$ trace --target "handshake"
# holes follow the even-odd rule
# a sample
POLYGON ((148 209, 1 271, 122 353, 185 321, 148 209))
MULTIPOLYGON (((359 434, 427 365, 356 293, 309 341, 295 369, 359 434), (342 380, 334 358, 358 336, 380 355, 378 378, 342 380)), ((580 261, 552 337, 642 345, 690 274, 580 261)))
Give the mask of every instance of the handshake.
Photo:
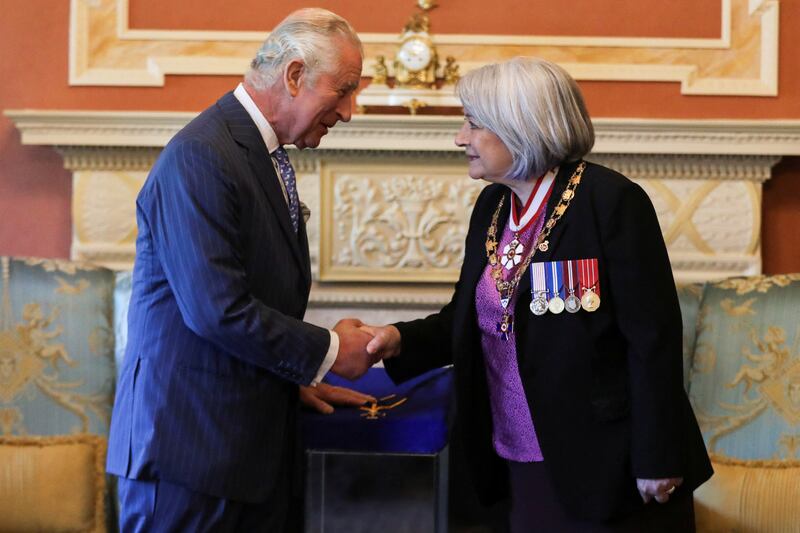
POLYGON ((339 348, 336 360, 330 371, 349 380, 357 379, 367 372, 371 366, 383 359, 399 355, 401 348, 401 336, 397 328, 391 325, 385 326, 373 326, 367 325, 357 319, 350 318, 339 321, 333 328, 339 338, 339 348))

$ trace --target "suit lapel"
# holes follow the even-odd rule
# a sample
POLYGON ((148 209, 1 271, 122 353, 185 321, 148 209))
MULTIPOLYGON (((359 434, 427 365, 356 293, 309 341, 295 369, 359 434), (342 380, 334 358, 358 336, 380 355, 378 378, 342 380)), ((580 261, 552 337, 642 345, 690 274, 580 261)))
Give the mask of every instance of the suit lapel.
POLYGON ((259 131, 251 118, 233 94, 229 93, 220 99, 218 103, 225 116, 230 131, 235 141, 246 150, 248 163, 267 199, 272 206, 274 213, 285 236, 292 254, 305 272, 309 271, 308 256, 308 251, 301 250, 300 236, 294 232, 289 214, 288 207, 278 180, 281 179, 276 173, 269 154, 259 131))
POLYGON ((248 163, 255 174, 258 182, 272 206, 280 226, 296 255, 298 260, 302 260, 302 255, 299 249, 299 242, 298 237, 293 228, 289 214, 288 207, 279 182, 280 178, 276 173, 270 157, 265 148, 256 149, 252 148, 248 149, 248 163))

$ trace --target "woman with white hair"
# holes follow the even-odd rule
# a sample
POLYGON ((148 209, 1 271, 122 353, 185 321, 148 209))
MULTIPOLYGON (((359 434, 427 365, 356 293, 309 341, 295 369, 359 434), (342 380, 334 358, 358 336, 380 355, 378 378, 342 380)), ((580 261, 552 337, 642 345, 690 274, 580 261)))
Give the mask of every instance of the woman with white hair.
POLYGON ((454 363, 457 409, 453 439, 463 448, 478 496, 486 504, 509 498, 511 531, 694 531, 692 491, 712 475, 711 465, 682 383, 682 326, 679 306, 667 252, 652 204, 643 189, 613 170, 582 160, 594 144, 593 128, 577 83, 560 67, 544 60, 520 57, 469 72, 456 86, 465 110, 465 121, 454 142, 465 150, 471 178, 490 182, 476 201, 466 238, 464 262, 452 301, 439 312, 424 319, 382 327, 368 327, 375 336, 367 350, 383 355, 389 376, 400 382, 439 366, 454 363))

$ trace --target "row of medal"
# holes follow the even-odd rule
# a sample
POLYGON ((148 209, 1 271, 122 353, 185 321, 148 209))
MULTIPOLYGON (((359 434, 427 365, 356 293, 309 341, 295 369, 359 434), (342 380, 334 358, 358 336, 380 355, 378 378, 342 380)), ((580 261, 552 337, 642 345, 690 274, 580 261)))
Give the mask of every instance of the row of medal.
POLYGON ((576 313, 582 309, 588 312, 593 312, 597 310, 600 304, 600 293, 598 267, 597 258, 533 263, 530 268, 532 299, 530 305, 531 312, 535 315, 540 316, 550 312, 554 314, 559 314, 565 310, 570 313, 576 313))

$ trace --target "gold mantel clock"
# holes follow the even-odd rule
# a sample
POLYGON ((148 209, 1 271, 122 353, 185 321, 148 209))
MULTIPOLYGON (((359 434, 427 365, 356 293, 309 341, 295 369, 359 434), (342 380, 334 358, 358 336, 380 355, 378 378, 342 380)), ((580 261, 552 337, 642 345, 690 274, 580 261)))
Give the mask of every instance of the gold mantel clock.
POLYGON ((401 87, 409 86, 416 87, 433 87, 436 83, 436 72, 439 66, 436 50, 428 31, 429 25, 427 14, 416 14, 406 26, 404 33, 401 37, 401 43, 397 52, 394 63, 395 83, 401 87))
POLYGON ((377 56, 373 66, 374 73, 371 84, 358 95, 357 104, 362 107, 371 106, 404 106, 414 115, 420 107, 431 106, 460 106, 458 99, 453 95, 452 86, 458 79, 458 67, 453 57, 448 57, 445 66, 441 67, 435 44, 429 32, 430 26, 428 12, 437 6, 429 0, 418 0, 418 5, 423 12, 413 14, 403 29, 393 61, 391 76, 385 56, 377 56))

